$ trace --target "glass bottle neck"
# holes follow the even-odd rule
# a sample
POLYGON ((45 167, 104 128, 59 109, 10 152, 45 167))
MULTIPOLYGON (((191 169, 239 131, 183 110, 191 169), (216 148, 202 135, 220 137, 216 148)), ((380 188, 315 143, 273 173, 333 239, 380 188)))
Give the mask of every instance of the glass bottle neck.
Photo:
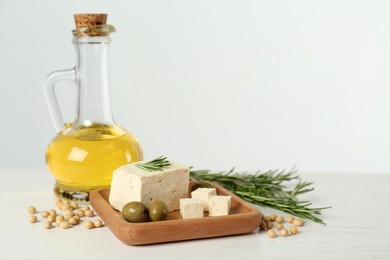
POLYGON ((74 125, 81 127, 88 127, 95 124, 104 125, 115 125, 115 123, 112 115, 109 94, 109 75, 108 66, 109 46, 112 40, 107 36, 101 37, 75 37, 73 40, 76 50, 77 59, 76 70, 76 81, 79 87, 78 91, 77 116, 74 125))

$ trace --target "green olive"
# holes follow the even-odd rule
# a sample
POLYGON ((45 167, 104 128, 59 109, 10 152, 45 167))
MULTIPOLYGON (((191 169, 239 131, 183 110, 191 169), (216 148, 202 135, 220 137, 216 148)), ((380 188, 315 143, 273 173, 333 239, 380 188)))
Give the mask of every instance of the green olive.
POLYGON ((134 201, 126 204, 122 209, 122 215, 125 220, 129 222, 138 223, 147 221, 148 213, 147 209, 143 203, 134 201))
POLYGON ((152 202, 149 206, 149 216, 152 221, 161 221, 166 219, 168 215, 168 207, 165 202, 159 201, 154 201, 156 202, 152 202))
POLYGON ((201 181, 197 181, 199 182, 194 183, 191 188, 191 191, 193 191, 199 188, 213 188, 212 184, 208 182, 201 181))

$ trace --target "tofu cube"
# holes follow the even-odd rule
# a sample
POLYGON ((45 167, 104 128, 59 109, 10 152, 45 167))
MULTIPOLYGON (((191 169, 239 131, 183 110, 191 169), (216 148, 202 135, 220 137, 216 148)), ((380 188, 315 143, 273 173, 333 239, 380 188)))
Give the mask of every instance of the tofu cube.
POLYGON ((208 211, 209 209, 209 200, 210 196, 212 196, 217 195, 216 190, 215 188, 199 188, 194 191, 191 192, 191 196, 192 198, 201 200, 201 201, 203 205, 203 209, 204 211, 208 211))
POLYGON ((142 202, 147 208, 153 201, 162 201, 166 203, 170 212, 180 209, 180 198, 188 198, 189 176, 189 167, 173 162, 170 165, 163 167, 162 171, 157 171, 151 172, 141 169, 135 165, 141 162, 134 163, 122 166, 113 172, 113 178, 111 184, 109 202, 113 208, 122 211, 123 206, 127 203, 133 201, 142 202))
POLYGON ((200 218, 204 217, 203 206, 201 200, 190 198, 183 198, 185 199, 180 199, 180 215, 181 215, 183 219, 200 218))
POLYGON ((220 216, 229 215, 230 210, 231 206, 231 196, 211 196, 209 202, 209 216, 220 216))

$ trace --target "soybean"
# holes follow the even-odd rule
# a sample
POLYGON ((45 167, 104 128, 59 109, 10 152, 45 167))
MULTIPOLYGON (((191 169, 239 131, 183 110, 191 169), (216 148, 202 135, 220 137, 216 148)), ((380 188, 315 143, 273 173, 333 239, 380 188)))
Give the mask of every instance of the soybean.
POLYGON ((37 217, 35 215, 31 215, 30 217, 29 215, 28 221, 31 223, 36 223, 37 221, 37 217))
POLYGON ((91 229, 95 227, 94 223, 91 221, 86 221, 85 226, 86 228, 91 229))
POLYGON ((267 228, 270 229, 273 227, 273 223, 271 222, 267 222, 269 223, 266 223, 267 228))
POLYGON ((64 215, 65 217, 68 216, 72 217, 76 214, 70 209, 68 209, 64 211, 64 215))
POLYGON ((83 210, 79 209, 76 211, 76 215, 80 217, 85 217, 85 212, 83 210))
POLYGON ((54 215, 49 215, 47 219, 48 219, 49 223, 50 221, 51 223, 56 221, 56 216, 54 215))
POLYGON ((280 223, 278 223, 277 225, 276 223, 276 227, 279 231, 280 230, 284 229, 284 225, 280 223))
POLYGON ((89 206, 83 206, 81 209, 84 211, 90 210, 89 206))
POLYGON ((65 220, 64 216, 62 215, 57 215, 56 217, 56 221, 60 221, 61 222, 65 220))
POLYGON ((99 228, 103 226, 102 221, 100 220, 95 220, 93 223, 96 228, 99 228))
POLYGON ((292 223, 294 223, 292 222, 296 219, 292 216, 288 216, 290 217, 287 217, 287 222, 292 223))
POLYGON ((63 203, 61 202, 60 202, 56 204, 58 210, 62 210, 63 203))
POLYGON ((86 210, 85 213, 86 216, 89 217, 93 217, 94 215, 94 214, 93 210, 86 210))
POLYGON ((75 217, 71 217, 68 221, 71 225, 75 225, 79 224, 79 220, 75 217))
POLYGON ((280 232, 281 236, 286 237, 288 236, 288 231, 287 230, 283 228, 283 229, 280 230, 280 232))
POLYGON ((63 221, 60 223, 60 227, 64 229, 66 229, 70 228, 70 225, 68 221, 63 221))
POLYGON ((70 204, 73 209, 78 209, 79 207, 78 203, 76 202, 71 202, 70 204))
POLYGON ((281 224, 282 223, 284 222, 284 217, 282 216, 277 216, 275 220, 276 220, 276 222, 281 224))
POLYGON ((44 228, 46 229, 50 229, 54 226, 52 226, 52 222, 50 221, 46 221, 44 224, 44 228))
POLYGON ((267 225, 264 221, 260 223, 262 224, 259 225, 260 230, 267 230, 268 228, 267 229, 267 225))
POLYGON ((289 230, 292 235, 294 235, 298 233, 298 229, 294 226, 291 226, 289 230))
POLYGON ((41 215, 43 218, 47 218, 49 215, 50 214, 46 211, 42 211, 41 214, 41 215))
POLYGON ((33 206, 31 206, 27 208, 28 213, 33 214, 37 213, 36 212, 36 208, 33 206))
POLYGON ((293 225, 295 225, 297 227, 301 227, 303 225, 303 221, 297 219, 293 221, 293 225))
POLYGON ((267 231, 267 235, 271 238, 275 238, 276 236, 276 234, 274 230, 272 229, 271 229, 267 231))
POLYGON ((70 210, 70 205, 68 204, 64 204, 63 202, 61 209, 64 211, 68 210, 69 208, 70 210))

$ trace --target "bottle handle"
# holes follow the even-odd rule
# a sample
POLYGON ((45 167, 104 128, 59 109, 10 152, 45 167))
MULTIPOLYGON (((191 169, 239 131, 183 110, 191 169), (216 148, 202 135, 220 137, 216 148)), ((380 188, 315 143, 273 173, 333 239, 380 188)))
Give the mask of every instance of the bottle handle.
POLYGON ((71 69, 55 71, 49 74, 45 80, 43 88, 44 94, 49 111, 55 130, 59 133, 64 127, 64 123, 55 92, 55 85, 58 81, 62 81, 69 80, 75 82, 76 76, 76 72, 75 67, 71 69))

